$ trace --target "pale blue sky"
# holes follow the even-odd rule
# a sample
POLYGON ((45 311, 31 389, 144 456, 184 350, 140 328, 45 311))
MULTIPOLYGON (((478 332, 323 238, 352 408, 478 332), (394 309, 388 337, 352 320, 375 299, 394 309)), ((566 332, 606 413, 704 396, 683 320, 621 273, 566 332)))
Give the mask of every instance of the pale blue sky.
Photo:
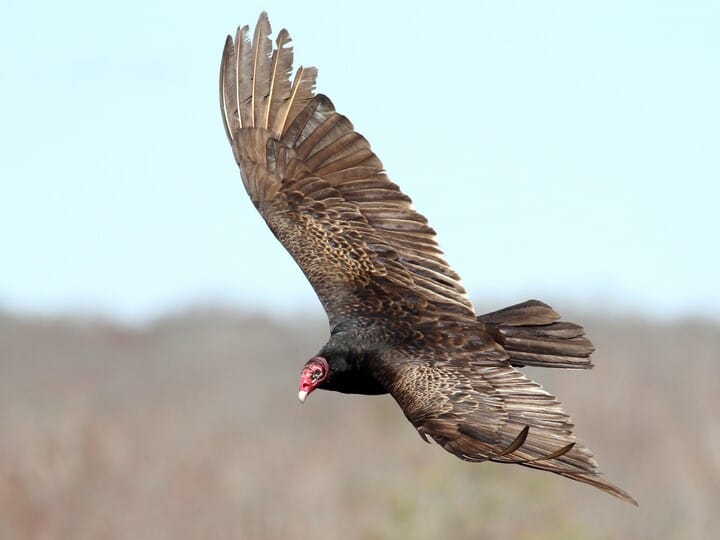
POLYGON ((253 24, 262 8, 268 10, 274 29, 289 28, 299 62, 320 67, 319 87, 371 142, 392 177, 412 198, 439 233, 441 245, 478 305, 496 305, 536 297, 574 308, 608 307, 663 317, 720 314, 720 2, 414 2, 409 10, 398 3, 208 1, 191 7, 175 2, 11 2, 0 17, 0 306, 29 312, 88 311, 134 319, 206 300, 277 311, 321 308, 299 270, 266 228, 245 195, 219 118, 216 77, 224 37, 238 24, 253 24))

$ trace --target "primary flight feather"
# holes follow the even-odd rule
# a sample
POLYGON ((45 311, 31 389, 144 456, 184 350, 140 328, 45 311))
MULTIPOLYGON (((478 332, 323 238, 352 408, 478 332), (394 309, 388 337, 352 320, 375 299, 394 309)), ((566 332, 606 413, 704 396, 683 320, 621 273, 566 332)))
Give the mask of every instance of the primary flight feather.
POLYGON ((347 118, 337 113, 328 97, 315 93, 316 68, 299 68, 291 82, 293 55, 287 30, 280 31, 273 46, 268 16, 262 13, 251 37, 247 25, 226 39, 220 71, 220 101, 223 121, 246 190, 258 211, 304 272, 328 314, 331 337, 316 356, 306 363, 301 373, 299 395, 302 402, 315 388, 362 394, 391 394, 425 441, 429 437, 450 452, 467 461, 496 461, 548 471, 592 485, 636 505, 631 495, 600 478, 592 452, 574 439, 573 425, 558 400, 516 368, 527 365, 564 368, 589 368, 593 347, 580 326, 562 321, 548 305, 532 300, 478 317, 458 275, 446 263, 428 221, 412 207, 411 200, 386 176, 381 162, 347 118))

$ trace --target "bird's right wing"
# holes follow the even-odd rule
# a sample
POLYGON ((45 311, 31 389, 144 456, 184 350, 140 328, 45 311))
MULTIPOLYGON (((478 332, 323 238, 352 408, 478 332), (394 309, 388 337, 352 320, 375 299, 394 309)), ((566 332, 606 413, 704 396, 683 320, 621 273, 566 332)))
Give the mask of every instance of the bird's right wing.
POLYGON ((633 504, 638 504, 628 493, 602 479, 591 451, 577 441, 572 431, 574 426, 557 399, 506 361, 507 353, 491 339, 463 328, 458 332, 445 327, 436 350, 450 350, 441 346, 444 341, 453 341, 454 351, 428 360, 387 363, 394 372, 391 377, 390 391, 410 421, 424 438, 429 436, 445 449, 464 460, 473 462, 488 461, 516 464, 547 471, 594 486, 633 504))
POLYGON ((273 50, 267 16, 262 13, 251 43, 247 37, 248 27, 239 29, 234 40, 228 37, 223 55, 220 79, 220 96, 223 121, 248 194, 273 232, 294 258, 313 286, 334 326, 350 317, 397 317, 419 313, 473 320, 475 316, 472 305, 457 276, 442 258, 435 237, 425 218, 412 209, 410 199, 384 175, 381 163, 363 137, 355 132, 348 119, 338 114, 325 96, 314 94, 315 69, 299 68, 291 85, 292 50, 288 45, 290 39, 285 29, 279 33, 273 50))

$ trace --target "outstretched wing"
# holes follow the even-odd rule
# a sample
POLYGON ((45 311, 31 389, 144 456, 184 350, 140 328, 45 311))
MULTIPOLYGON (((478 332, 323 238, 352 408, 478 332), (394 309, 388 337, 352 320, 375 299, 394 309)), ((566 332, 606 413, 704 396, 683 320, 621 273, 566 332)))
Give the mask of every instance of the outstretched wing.
POLYGON ((248 27, 239 28, 234 40, 228 35, 223 55, 220 77, 220 96, 223 121, 248 194, 273 232, 294 258, 313 286, 334 326, 348 317, 391 317, 395 315, 420 313, 449 314, 456 318, 474 320, 473 307, 456 274, 443 259, 433 231, 425 218, 412 208, 410 199, 384 174, 382 164, 363 137, 355 132, 349 120, 336 112, 328 97, 314 94, 316 69, 299 67, 291 84, 292 50, 288 33, 283 29, 272 45, 267 14, 261 13, 251 44, 248 38, 248 27))
MULTIPOLYGON (((579 443, 572 432, 574 426, 558 400, 507 362, 507 353, 489 336, 468 325, 450 325, 434 337, 439 343, 427 350, 439 351, 437 357, 417 360, 417 351, 393 352, 408 356, 409 362, 389 364, 395 372, 389 377, 391 392, 409 420, 424 438, 429 436, 445 449, 464 460, 473 462, 488 461, 515 464, 547 471, 594 486, 633 504, 638 504, 628 493, 602 479, 591 451, 579 443), (442 342, 452 342, 453 347, 442 347, 442 342)), ((433 334, 427 334, 425 339, 433 339, 433 334)))

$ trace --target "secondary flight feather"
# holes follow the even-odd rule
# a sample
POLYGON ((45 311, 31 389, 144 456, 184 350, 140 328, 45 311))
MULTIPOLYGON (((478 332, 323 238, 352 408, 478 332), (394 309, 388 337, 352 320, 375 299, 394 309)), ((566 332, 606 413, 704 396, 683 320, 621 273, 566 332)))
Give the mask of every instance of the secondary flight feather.
POLYGON ((302 402, 315 388, 362 394, 391 394, 418 432, 464 460, 510 463, 547 471, 592 485, 636 505, 630 494, 600 478, 592 453, 574 438, 573 425, 558 400, 518 370, 525 365, 562 368, 589 368, 593 347, 581 326, 559 321, 559 317, 547 304, 532 300, 478 317, 459 277, 444 260, 433 229, 412 206, 411 201, 386 175, 381 162, 347 118, 337 113, 328 97, 315 92, 316 68, 298 68, 291 82, 293 56, 289 33, 281 29, 273 44, 268 16, 262 12, 251 39, 247 25, 226 39, 220 71, 220 100, 223 122, 245 187, 257 210, 303 271, 328 314, 331 336, 315 357, 307 361, 301 373, 299 395, 302 402))

